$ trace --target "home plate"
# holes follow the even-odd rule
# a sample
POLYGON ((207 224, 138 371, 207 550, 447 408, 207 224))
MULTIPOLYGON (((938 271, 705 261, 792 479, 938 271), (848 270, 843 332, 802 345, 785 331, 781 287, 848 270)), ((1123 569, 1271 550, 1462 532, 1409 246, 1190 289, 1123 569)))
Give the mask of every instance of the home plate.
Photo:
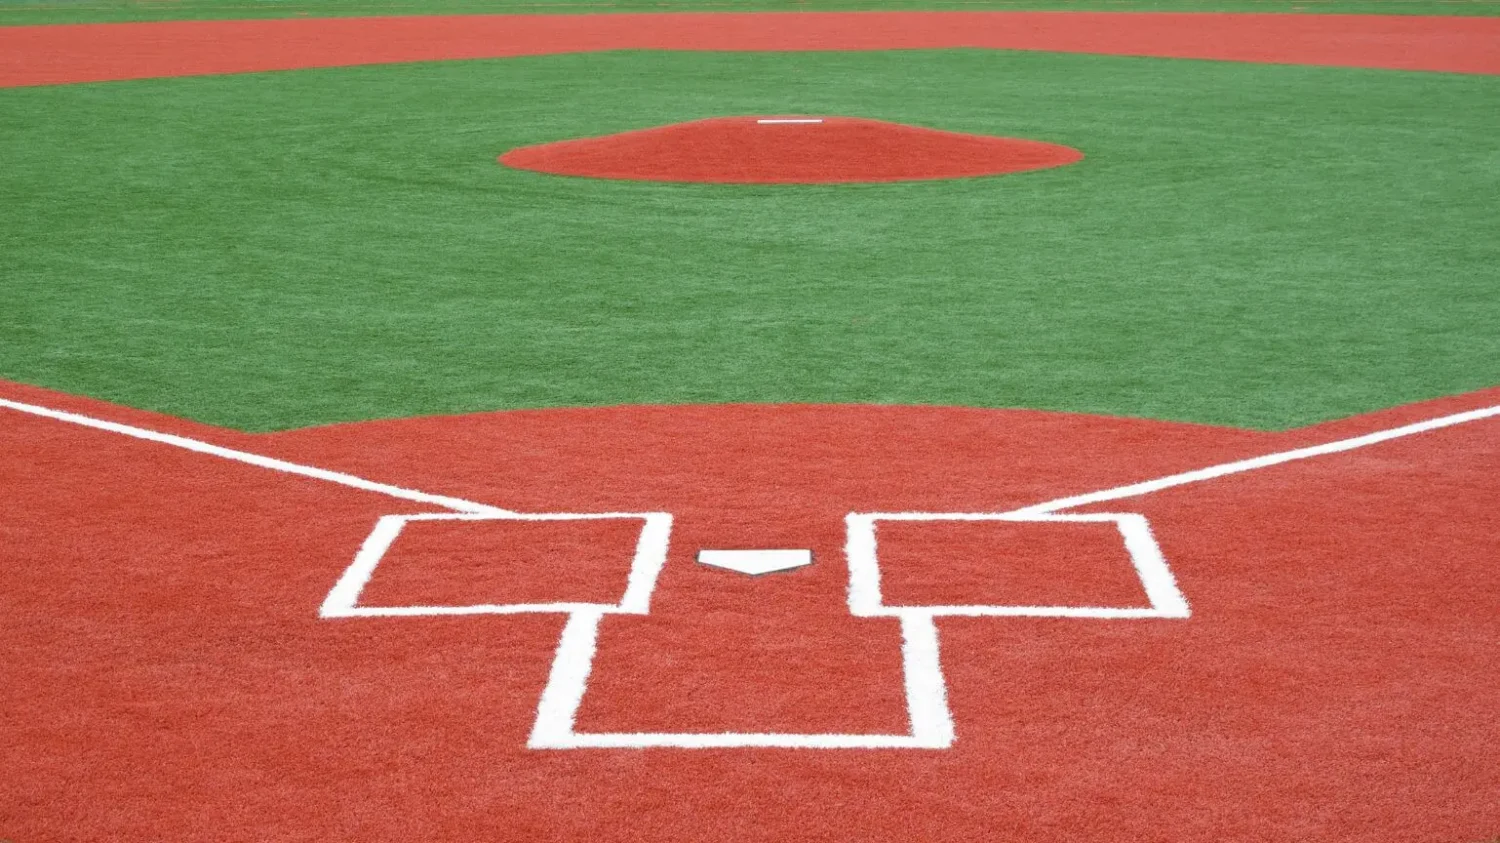
POLYGON ((812 564, 812 552, 806 549, 779 549, 775 550, 699 550, 698 563, 751 575, 758 575, 803 567, 812 564))

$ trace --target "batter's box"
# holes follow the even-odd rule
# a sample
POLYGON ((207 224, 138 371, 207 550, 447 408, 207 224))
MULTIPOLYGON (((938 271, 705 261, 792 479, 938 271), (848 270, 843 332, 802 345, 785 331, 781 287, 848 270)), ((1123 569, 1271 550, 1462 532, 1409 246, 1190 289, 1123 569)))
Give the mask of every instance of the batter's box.
POLYGON ((398 514, 381 518, 354 560, 324 602, 322 617, 343 617, 574 612, 583 609, 642 614, 648 610, 650 592, 665 560, 671 519, 666 513, 540 514, 398 514))
POLYGON ((894 615, 917 610, 933 615, 1093 617, 1188 617, 1189 609, 1143 515, 1131 513, 1050 514, 1030 515, 974 513, 855 513, 847 516, 851 612, 864 616, 894 615))

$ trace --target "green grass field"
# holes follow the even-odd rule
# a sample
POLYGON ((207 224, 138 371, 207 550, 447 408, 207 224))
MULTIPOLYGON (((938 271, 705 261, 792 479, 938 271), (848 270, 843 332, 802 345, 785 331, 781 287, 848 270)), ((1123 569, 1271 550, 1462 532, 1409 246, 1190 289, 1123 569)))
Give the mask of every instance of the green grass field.
POLYGON ((1500 80, 1489 77, 1027 53, 949 51, 851 54, 599 54, 1 90, 0 241, 9 306, 0 312, 0 376, 241 428, 263 430, 366 418, 526 407, 689 402, 866 402, 1028 407, 1282 428, 1500 383, 1500 252, 1492 206, 1500 190, 1500 80), (1071 144, 1089 158, 1060 170, 957 182, 807 188, 640 184, 564 178, 507 170, 494 157, 515 146, 730 113, 838 113, 1071 144))

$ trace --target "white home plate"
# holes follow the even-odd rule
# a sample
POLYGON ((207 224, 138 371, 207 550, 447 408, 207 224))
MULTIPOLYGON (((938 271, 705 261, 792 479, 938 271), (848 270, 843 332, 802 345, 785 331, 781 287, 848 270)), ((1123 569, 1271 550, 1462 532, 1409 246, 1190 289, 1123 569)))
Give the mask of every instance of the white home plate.
POLYGON ((779 549, 775 550, 699 550, 698 563, 751 575, 757 575, 799 568, 812 564, 812 551, 804 549, 779 549))

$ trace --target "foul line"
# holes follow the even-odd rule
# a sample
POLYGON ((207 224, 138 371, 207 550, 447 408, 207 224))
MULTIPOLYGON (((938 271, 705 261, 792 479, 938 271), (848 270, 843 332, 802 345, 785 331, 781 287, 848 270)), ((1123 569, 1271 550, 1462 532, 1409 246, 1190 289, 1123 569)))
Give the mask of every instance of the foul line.
POLYGON ((437 495, 369 480, 352 475, 215 445, 199 440, 44 407, 0 398, 0 407, 28 414, 162 444, 284 473, 306 477, 404 500, 437 506, 465 513, 509 515, 517 513, 488 505, 449 496, 437 495))
MULTIPOLYGON (((1004 513, 1015 516, 1043 515, 1073 508, 1145 495, 1166 489, 1333 453, 1345 452, 1404 437, 1494 417, 1500 416, 1499 404, 1322 444, 1226 463, 1118 487, 1050 500, 1004 513)), ((438 495, 361 478, 357 476, 216 445, 190 438, 36 405, 0 398, 0 407, 76 425, 106 431, 281 472, 320 480, 395 498, 476 514, 517 515, 514 511, 449 496, 438 495)))
POLYGON ((1056 499, 1004 513, 1019 516, 1049 514, 1060 510, 1140 496, 1166 489, 1324 455, 1348 451, 1408 436, 1493 417, 1500 416, 1500 405, 1443 416, 1347 439, 1217 465, 1109 489, 1056 499))

